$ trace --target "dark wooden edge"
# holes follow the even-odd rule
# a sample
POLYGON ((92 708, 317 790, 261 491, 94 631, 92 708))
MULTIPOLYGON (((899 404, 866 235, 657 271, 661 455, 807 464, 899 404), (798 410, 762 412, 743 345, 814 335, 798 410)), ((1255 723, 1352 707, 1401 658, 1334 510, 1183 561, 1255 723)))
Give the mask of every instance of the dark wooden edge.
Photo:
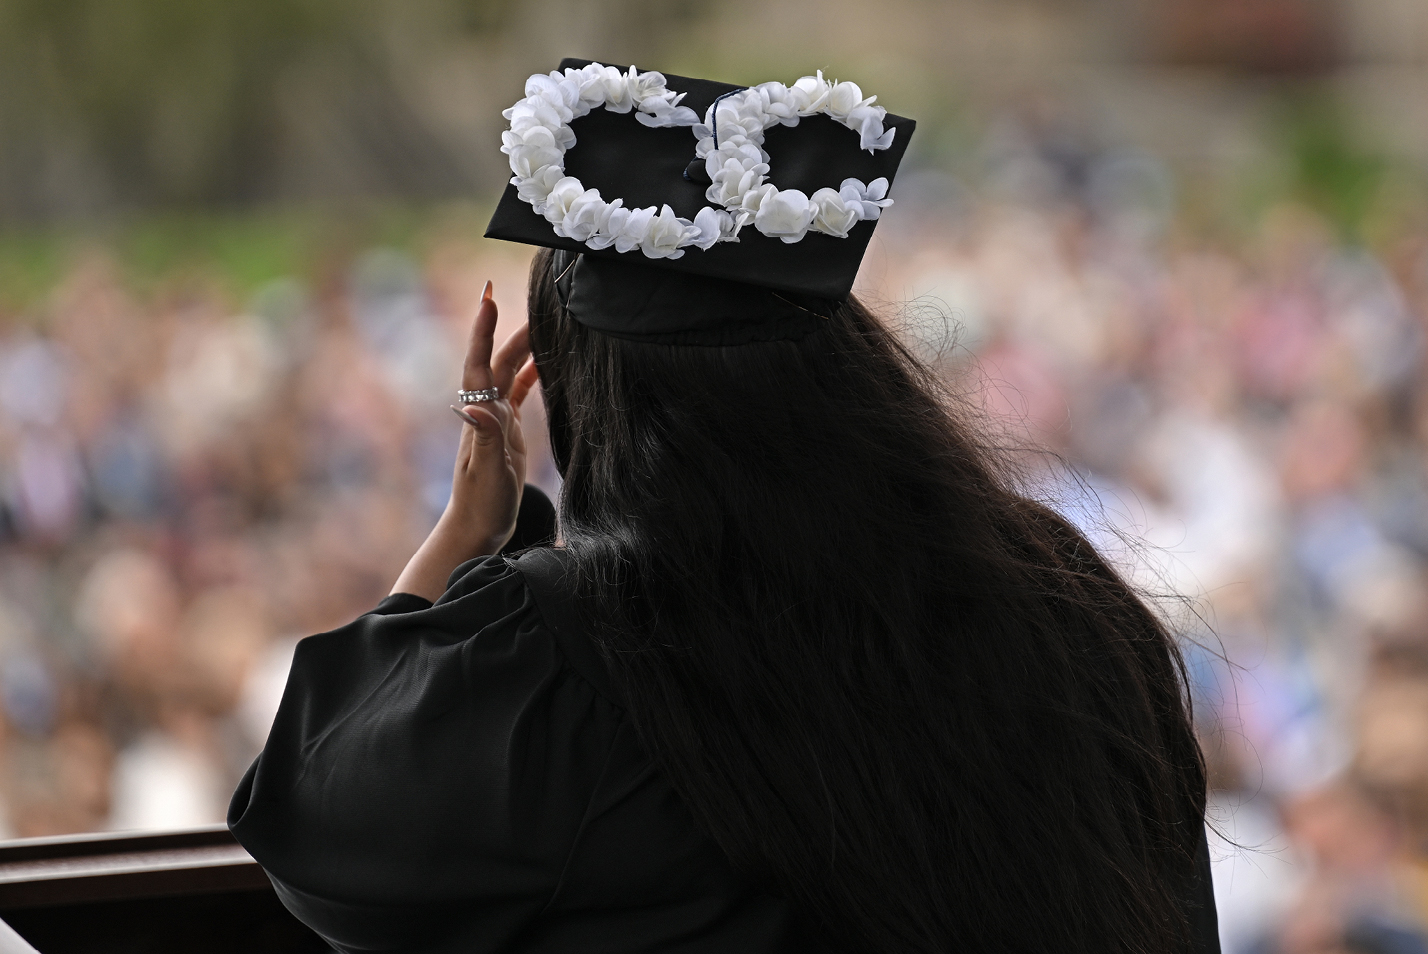
POLYGON ((0 865, 21 861, 97 855, 147 850, 236 845, 236 840, 226 825, 219 824, 184 830, 161 832, 143 832, 127 831, 92 833, 0 841, 0 865))
POLYGON ((260 866, 239 845, 224 825, 189 830, 157 833, 123 832, 42 838, 0 842, 0 912, 35 907, 127 899, 271 890, 271 885, 260 866))

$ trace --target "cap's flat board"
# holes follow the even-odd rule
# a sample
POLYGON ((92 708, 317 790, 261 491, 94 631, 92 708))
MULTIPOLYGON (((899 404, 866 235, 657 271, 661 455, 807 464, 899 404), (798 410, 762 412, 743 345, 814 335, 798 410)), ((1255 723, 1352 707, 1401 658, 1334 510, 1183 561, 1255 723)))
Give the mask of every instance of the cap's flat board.
MULTIPOLYGON (((558 237, 548 222, 518 197, 515 186, 508 185, 488 226, 487 237, 575 251, 586 254, 720 278, 826 298, 846 297, 877 222, 859 222, 848 237, 841 239, 810 231, 797 243, 785 243, 745 226, 736 243, 718 243, 706 251, 691 246, 680 259, 648 259, 639 251, 592 250, 581 243, 558 237)), ((577 140, 565 155, 566 172, 588 188, 596 188, 607 201, 621 197, 629 208, 670 205, 677 214, 691 219, 707 204, 704 185, 684 179, 684 170, 695 157, 696 139, 688 127, 650 129, 637 121, 633 113, 617 114, 598 109, 570 123, 577 140)), ((836 188, 849 176, 867 182, 883 176, 892 182, 916 124, 913 120, 888 114, 883 125, 897 130, 892 147, 871 154, 858 148, 859 134, 824 115, 803 118, 796 127, 775 126, 766 131, 764 147, 770 156, 769 180, 780 189, 798 189, 810 195, 822 187, 836 188)), ((687 94, 681 105, 689 106, 702 117, 716 97, 743 87, 666 74, 667 88, 687 94)), ((591 60, 565 59, 559 68, 581 68, 591 60)))

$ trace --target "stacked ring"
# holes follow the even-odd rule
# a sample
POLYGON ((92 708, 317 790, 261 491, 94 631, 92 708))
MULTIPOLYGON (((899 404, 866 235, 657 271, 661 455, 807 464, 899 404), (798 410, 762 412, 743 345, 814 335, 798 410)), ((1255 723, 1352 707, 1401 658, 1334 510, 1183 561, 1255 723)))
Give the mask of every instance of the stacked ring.
POLYGON ((500 392, 498 388, 493 387, 484 389, 470 390, 458 390, 458 402, 463 405, 493 401, 500 399, 500 392))

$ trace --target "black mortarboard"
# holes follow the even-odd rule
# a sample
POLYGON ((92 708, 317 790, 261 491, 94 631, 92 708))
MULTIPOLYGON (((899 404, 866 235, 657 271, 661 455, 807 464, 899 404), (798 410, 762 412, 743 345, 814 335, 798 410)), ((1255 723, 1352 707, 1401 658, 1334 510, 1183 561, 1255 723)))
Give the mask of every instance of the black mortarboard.
MULTIPOLYGON (((562 277, 562 300, 580 322, 620 336, 716 343, 783 337, 778 328, 798 324, 810 314, 826 313, 827 301, 846 299, 877 222, 859 220, 841 237, 811 230, 792 243, 764 234, 751 224, 740 229, 737 241, 720 241, 706 248, 689 246, 679 258, 649 258, 638 247, 622 252, 614 246, 596 249, 573 237, 561 237, 547 217, 537 212, 512 182, 505 191, 486 231, 488 237, 554 248, 574 255, 556 255, 556 274, 562 277)), ((691 220, 713 204, 705 195, 711 183, 696 157, 697 138, 688 124, 654 127, 645 113, 630 115, 598 107, 567 122, 575 141, 563 153, 564 174, 578 179, 585 189, 598 189, 605 202, 620 198, 625 209, 670 206, 676 216, 691 220)), ((839 190, 848 180, 892 182, 916 122, 879 111, 882 128, 858 130, 825 114, 803 115, 794 125, 776 124, 764 130, 762 147, 768 155, 767 181, 781 190, 798 190, 810 197, 821 189, 839 190), (884 134, 873 149, 863 149, 879 132, 884 134)), ((684 96, 661 108, 687 107, 702 120, 714 102, 746 87, 664 74, 666 89, 684 96)), ((566 58, 560 71, 585 69, 592 61, 566 58)), ((716 142, 726 140, 729 132, 716 130, 716 142)))

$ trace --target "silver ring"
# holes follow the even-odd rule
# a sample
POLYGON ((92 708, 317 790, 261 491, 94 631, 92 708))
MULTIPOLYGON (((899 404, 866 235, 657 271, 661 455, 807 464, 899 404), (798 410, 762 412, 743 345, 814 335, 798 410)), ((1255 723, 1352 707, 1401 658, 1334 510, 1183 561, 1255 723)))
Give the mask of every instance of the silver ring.
POLYGON ((470 390, 458 390, 458 402, 463 405, 488 402, 498 400, 501 396, 498 388, 493 387, 484 389, 470 390))

